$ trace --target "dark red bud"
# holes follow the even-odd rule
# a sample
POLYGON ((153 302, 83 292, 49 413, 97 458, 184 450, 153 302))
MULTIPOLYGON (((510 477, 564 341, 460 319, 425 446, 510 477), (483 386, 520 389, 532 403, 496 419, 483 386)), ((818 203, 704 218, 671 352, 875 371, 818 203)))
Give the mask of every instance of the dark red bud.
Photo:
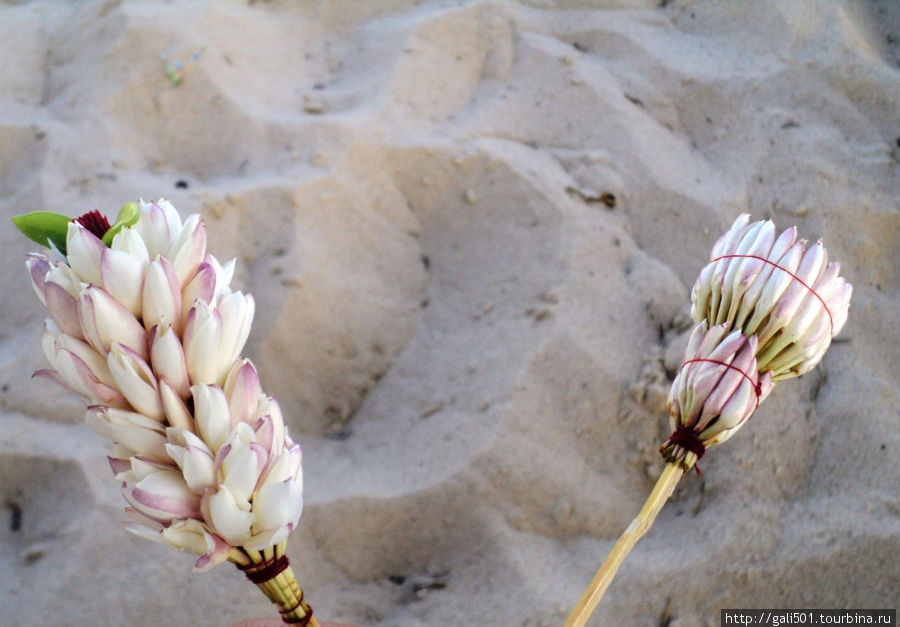
POLYGON ((100 240, 111 227, 107 218, 97 210, 92 210, 73 220, 85 228, 100 240))

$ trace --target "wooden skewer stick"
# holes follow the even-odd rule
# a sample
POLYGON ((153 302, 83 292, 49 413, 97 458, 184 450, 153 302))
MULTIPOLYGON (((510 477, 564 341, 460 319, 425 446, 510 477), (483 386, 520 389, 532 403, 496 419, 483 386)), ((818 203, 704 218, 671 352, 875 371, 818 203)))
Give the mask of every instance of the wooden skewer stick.
POLYGON ((622 562, 641 537, 649 530, 659 512, 672 494, 684 471, 680 466, 674 463, 668 463, 640 512, 622 534, 567 618, 564 627, 583 627, 591 615, 615 576, 622 562))

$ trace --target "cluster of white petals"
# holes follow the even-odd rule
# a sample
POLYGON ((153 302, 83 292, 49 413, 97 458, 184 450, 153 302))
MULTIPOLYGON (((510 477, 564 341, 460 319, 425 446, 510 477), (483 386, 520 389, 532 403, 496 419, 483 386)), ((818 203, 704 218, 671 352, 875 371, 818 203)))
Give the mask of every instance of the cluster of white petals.
POLYGON ((759 374, 755 354, 758 346, 756 336, 745 337, 739 330, 728 333, 728 324, 720 324, 707 329, 704 322, 695 326, 689 340, 683 364, 672 385, 668 401, 670 423, 673 433, 662 447, 663 455, 670 461, 679 461, 686 468, 691 468, 707 447, 724 442, 740 428, 771 390, 773 385, 770 373, 759 374))
POLYGON ((702 271, 692 290, 692 316, 697 323, 706 320, 710 325, 725 324, 748 336, 755 335, 758 339, 757 359, 761 371, 770 371, 775 382, 806 373, 819 364, 833 337, 839 333, 847 319, 852 286, 839 276, 840 262, 828 262, 827 252, 820 240, 807 249, 805 240, 798 239, 796 226, 776 236, 775 225, 770 221, 749 222, 749 214, 742 214, 714 245, 709 263, 702 271))
POLYGON ((59 254, 30 254, 27 263, 34 287, 48 311, 42 346, 52 368, 34 373, 68 387, 88 400, 86 422, 94 431, 114 442, 110 463, 129 505, 130 529, 137 534, 201 556, 195 567, 203 571, 226 559, 236 546, 258 551, 282 542, 297 524, 302 510, 301 448, 289 438, 277 401, 263 393, 255 367, 239 355, 249 334, 254 312, 253 297, 230 288, 235 261, 222 265, 207 250, 204 223, 196 213, 183 220, 167 200, 142 204, 138 223, 117 233, 109 246, 75 220, 68 225, 66 258, 59 254))
POLYGON ((660 449, 666 459, 690 469, 708 446, 722 443, 737 431, 777 382, 809 372, 820 362, 833 337, 841 330, 847 318, 852 286, 839 276, 840 263, 828 263, 824 246, 819 242, 807 250, 805 240, 799 240, 795 226, 777 236, 772 221, 749 222, 749 216, 743 213, 714 245, 709 263, 702 271, 692 290, 692 316, 697 323, 689 340, 681 368, 672 385, 667 403, 673 433, 660 449))

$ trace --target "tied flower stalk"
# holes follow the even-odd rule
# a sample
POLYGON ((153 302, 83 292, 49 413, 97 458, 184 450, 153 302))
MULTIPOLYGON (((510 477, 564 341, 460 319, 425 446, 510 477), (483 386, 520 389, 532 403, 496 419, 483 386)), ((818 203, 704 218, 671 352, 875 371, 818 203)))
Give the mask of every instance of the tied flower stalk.
POLYGON ((695 467, 707 448, 730 438, 748 419, 777 383, 804 374, 816 366, 846 321, 853 287, 839 276, 840 263, 829 263, 821 241, 806 249, 806 241, 798 240, 796 226, 776 236, 772 221, 749 222, 749 216, 743 213, 714 245, 709 261, 692 289, 692 316, 696 324, 689 338, 682 365, 671 387, 667 403, 672 433, 659 449, 667 464, 641 511, 620 537, 567 618, 564 627, 581 627, 585 624, 608 588, 625 557, 650 527, 684 473, 695 467))
POLYGON ((96 210, 75 219, 45 211, 16 217, 13 222, 22 232, 51 251, 29 254, 26 263, 36 294, 48 310, 41 346, 51 366, 33 375, 53 381, 82 396, 87 401, 86 425, 113 443, 109 463, 127 503, 128 530, 137 535, 198 556, 194 571, 206 571, 225 561, 232 561, 278 608, 284 623, 318 626, 293 573, 285 552, 287 536, 296 528, 302 511, 301 447, 290 438, 277 401, 263 392, 255 366, 240 355, 250 331, 255 305, 251 295, 230 289, 235 260, 223 265, 207 251, 205 225, 197 213, 184 220, 167 200, 126 204, 112 225, 96 210))

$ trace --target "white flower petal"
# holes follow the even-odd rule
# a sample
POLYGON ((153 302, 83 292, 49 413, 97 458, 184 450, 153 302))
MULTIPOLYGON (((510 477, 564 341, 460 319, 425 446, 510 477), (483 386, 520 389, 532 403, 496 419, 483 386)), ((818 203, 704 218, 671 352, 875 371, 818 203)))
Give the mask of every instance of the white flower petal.
POLYGON ((100 264, 102 255, 107 248, 99 238, 75 221, 71 221, 68 226, 66 247, 67 251, 66 255, 71 268, 82 282, 98 285, 102 284, 100 264))
POLYGON ((242 507, 227 486, 222 486, 214 493, 210 494, 204 498, 203 507, 203 513, 207 522, 218 535, 231 545, 239 546, 249 539, 251 526, 256 516, 250 511, 249 504, 242 507))
POLYGON ((146 266, 146 262, 134 257, 123 251, 104 249, 101 259, 100 267, 103 287, 111 296, 137 317, 141 314, 142 290, 146 266))
POLYGON ((112 344, 118 342, 134 351, 144 360, 148 357, 146 335, 142 326, 128 309, 114 299, 103 289, 90 285, 83 292, 79 302, 79 317, 84 337, 95 349, 104 354, 108 352, 112 344))
POLYGON ((88 427, 98 434, 118 444, 126 449, 129 455, 118 454, 119 458, 134 455, 140 455, 163 462, 170 461, 165 449, 166 439, 164 433, 164 428, 160 423, 138 413, 102 406, 90 406, 86 412, 85 421, 88 427))
POLYGON ((163 410, 158 391, 158 384, 150 367, 136 352, 118 343, 113 343, 110 349, 107 363, 109 370, 119 389, 134 409, 150 418, 161 421, 164 416, 163 410))
POLYGON ((185 481, 189 488, 198 495, 203 494, 204 490, 215 487, 215 481, 214 460, 205 446, 199 447, 190 445, 184 446, 179 446, 168 443, 164 446, 168 453, 181 470, 185 481))
POLYGON ((254 533, 266 530, 277 529, 288 525, 296 526, 301 515, 303 503, 302 492, 299 486, 291 480, 281 482, 264 484, 255 495, 252 504, 254 513, 256 517, 252 527, 254 533))
POLYGON ((230 433, 230 421, 227 400, 223 391, 216 386, 206 385, 195 385, 190 388, 194 401, 194 417, 197 428, 197 432, 212 452, 216 453, 223 444, 228 440, 230 433))
POLYGON ((167 259, 158 257, 148 265, 142 295, 142 318, 145 329, 149 331, 153 327, 158 325, 164 321, 180 331, 181 325, 181 311, 182 303, 181 294, 174 271, 167 259))
POLYGON ((153 370, 158 379, 165 380, 176 392, 182 398, 188 398, 190 383, 181 343, 175 331, 164 322, 150 330, 150 357, 153 370))
POLYGON ((123 489, 123 494, 130 505, 146 516, 163 522, 189 518, 198 518, 201 514, 199 506, 200 498, 187 487, 179 471, 159 471, 146 477, 133 485, 127 484, 123 489))
POLYGON ((218 357, 220 350, 219 346, 222 336, 222 325, 220 316, 211 306, 198 301, 193 306, 188 316, 184 331, 183 342, 187 370, 192 384, 218 384, 224 375, 220 370, 218 357))
POLYGON ((165 255, 171 262, 180 286, 184 286, 195 273, 206 255, 206 238, 205 225, 198 214, 192 214, 186 221, 165 255))

